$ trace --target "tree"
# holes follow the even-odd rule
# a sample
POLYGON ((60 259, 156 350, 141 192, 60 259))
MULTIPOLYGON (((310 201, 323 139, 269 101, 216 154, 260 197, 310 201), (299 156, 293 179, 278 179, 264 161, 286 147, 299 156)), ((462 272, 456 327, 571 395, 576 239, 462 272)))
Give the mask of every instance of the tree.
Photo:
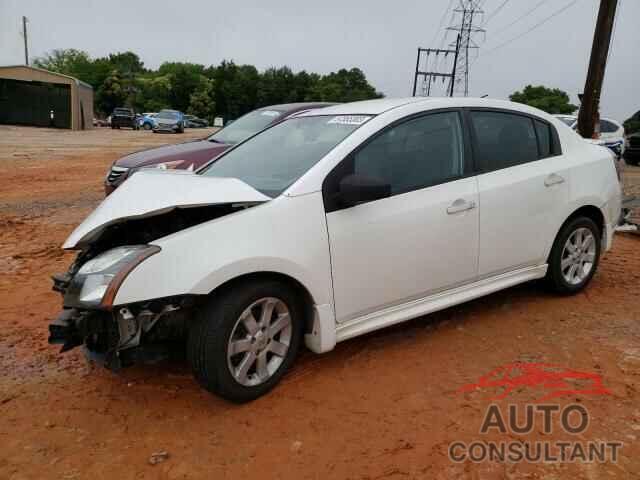
POLYGON ((381 98, 383 95, 375 90, 375 88, 369 84, 363 72, 357 68, 353 68, 349 70, 342 69, 337 72, 333 72, 325 76, 321 77, 314 87, 310 90, 311 97, 315 100, 334 102, 350 102, 377 98, 381 98))
POLYGON ((191 94, 201 86, 206 80, 204 73, 204 65, 180 62, 165 62, 159 67, 158 74, 167 76, 170 79, 171 87, 168 100, 174 109, 185 111, 189 108, 191 94))
POLYGON ((35 66, 75 77, 93 86, 95 94, 95 110, 107 116, 116 106, 131 106, 137 111, 158 111, 164 108, 172 108, 191 112, 210 119, 217 115, 231 120, 259 107, 276 104, 309 101, 345 102, 382 97, 367 80, 363 72, 359 68, 344 69, 324 75, 303 71, 296 73, 286 66, 270 68, 261 73, 252 65, 237 65, 232 61, 225 60, 215 67, 185 62, 165 62, 156 70, 146 68, 138 55, 130 51, 114 53, 93 60, 87 52, 74 49, 56 49, 35 60, 35 66))
POLYGON ((137 111, 144 112, 157 112, 163 109, 172 107, 169 99, 171 88, 171 81, 168 75, 162 76, 154 76, 142 77, 138 79, 138 86, 135 98, 134 106, 137 111))
POLYGON ((640 131, 640 110, 631 117, 624 122, 624 128, 626 133, 629 134, 634 133, 640 131))
POLYGON ((579 108, 575 105, 571 104, 567 93, 557 88, 552 89, 542 86, 538 86, 526 85, 522 92, 516 91, 509 97, 511 101, 525 104, 542 110, 551 114, 572 114, 579 108))
POLYGON ((35 59, 33 63, 36 67, 45 69, 54 72, 60 73, 74 77, 91 84, 95 80, 92 61, 88 53, 86 52, 74 49, 55 49, 42 56, 35 59))
POLYGON ((121 72, 125 76, 129 76, 145 72, 144 64, 140 59, 138 55, 130 51, 126 52, 119 52, 115 54, 110 54, 106 59, 111 66, 121 72))
POLYGON ((99 88, 96 94, 96 102, 98 110, 106 114, 110 114, 114 108, 123 106, 128 96, 128 92, 125 90, 122 77, 119 71, 114 69, 99 88))
POLYGON ((191 94, 188 111, 192 114, 208 120, 212 124, 216 113, 214 95, 215 97, 215 83, 212 79, 205 78, 199 87, 191 94))

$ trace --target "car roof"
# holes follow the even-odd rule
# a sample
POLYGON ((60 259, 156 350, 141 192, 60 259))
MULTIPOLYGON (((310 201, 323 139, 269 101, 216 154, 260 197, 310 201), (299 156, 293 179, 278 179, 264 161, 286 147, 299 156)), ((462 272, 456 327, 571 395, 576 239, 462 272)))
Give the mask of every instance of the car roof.
POLYGON ((293 113, 298 111, 318 108, 322 108, 330 106, 336 105, 336 103, 328 102, 297 102, 295 103, 280 104, 267 106, 257 109, 259 111, 263 111, 272 110, 280 111, 284 113, 293 113))
POLYGON ((403 98, 387 98, 340 104, 325 108, 320 112, 309 112, 301 114, 301 116, 326 115, 378 115, 397 108, 413 104, 423 103, 426 109, 474 107, 481 108, 502 108, 540 116, 548 118, 548 114, 530 106, 510 101, 487 98, 459 97, 407 97, 403 98))

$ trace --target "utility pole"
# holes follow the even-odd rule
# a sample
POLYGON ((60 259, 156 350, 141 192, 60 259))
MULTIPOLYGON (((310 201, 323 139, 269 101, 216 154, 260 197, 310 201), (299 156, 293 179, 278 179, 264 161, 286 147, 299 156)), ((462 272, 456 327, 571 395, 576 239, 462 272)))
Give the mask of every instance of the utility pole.
POLYGON ((24 45, 25 61, 25 65, 29 65, 28 47, 27 26, 27 22, 28 20, 26 16, 22 16, 23 30, 24 45))
MULTIPOLYGON (((418 83, 418 78, 421 77, 426 84, 424 88, 424 92, 428 97, 430 94, 432 81, 435 79, 441 78, 443 82, 447 79, 450 79, 452 85, 455 77, 456 61, 458 57, 458 50, 442 49, 418 48, 418 54, 416 62, 416 67, 413 85, 413 96, 416 96, 418 83), (441 55, 447 56, 450 54, 454 56, 454 63, 452 72, 442 73, 435 71, 426 71, 420 70, 421 61, 423 54, 426 54, 428 66, 429 55, 433 55, 437 58, 441 55)), ((456 45, 459 45, 459 39, 456 45)))
POLYGON ((585 138, 593 138, 595 131, 596 122, 599 117, 599 106, 601 91, 605 73, 607 59, 610 46, 618 0, 601 0, 597 20, 588 70, 578 120, 578 131, 585 138))

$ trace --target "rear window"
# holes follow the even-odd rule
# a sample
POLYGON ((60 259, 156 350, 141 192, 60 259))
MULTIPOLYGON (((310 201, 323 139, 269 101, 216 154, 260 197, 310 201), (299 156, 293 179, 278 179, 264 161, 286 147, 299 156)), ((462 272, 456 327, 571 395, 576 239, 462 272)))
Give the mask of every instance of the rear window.
POLYGON ((487 111, 471 111, 471 118, 476 138, 477 156, 481 171, 491 171, 510 167, 538 160, 538 143, 533 121, 528 117, 516 114, 487 111))
POLYGON ((613 133, 617 131, 618 129, 617 125, 609 121, 605 120, 601 120, 600 123, 600 132, 603 133, 613 133))
POLYGON ((552 156, 554 151, 553 144, 553 139, 551 133, 550 126, 544 122, 536 120, 535 122, 535 127, 538 140, 539 149, 540 153, 540 158, 546 158, 552 156))

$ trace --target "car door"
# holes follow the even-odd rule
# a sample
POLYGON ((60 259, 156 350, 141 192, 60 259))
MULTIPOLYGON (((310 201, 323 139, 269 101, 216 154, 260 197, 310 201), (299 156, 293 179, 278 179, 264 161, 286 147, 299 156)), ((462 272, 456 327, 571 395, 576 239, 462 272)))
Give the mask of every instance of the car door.
POLYGON ((477 272, 478 238, 478 199, 476 178, 471 176, 470 151, 465 141, 461 113, 457 111, 441 111, 397 122, 367 141, 335 168, 324 181, 323 189, 329 238, 336 318, 338 322, 345 322, 371 312, 401 304, 475 279, 477 272), (382 179, 392 187, 389 197, 346 208, 333 201, 341 178, 351 174, 382 179))
POLYGON ((545 263, 545 249, 556 235, 569 195, 569 169, 564 160, 555 128, 544 120, 513 112, 484 110, 470 110, 469 115, 474 141, 474 157, 480 171, 478 177, 479 201, 481 210, 478 278, 485 278, 512 270, 545 263))

